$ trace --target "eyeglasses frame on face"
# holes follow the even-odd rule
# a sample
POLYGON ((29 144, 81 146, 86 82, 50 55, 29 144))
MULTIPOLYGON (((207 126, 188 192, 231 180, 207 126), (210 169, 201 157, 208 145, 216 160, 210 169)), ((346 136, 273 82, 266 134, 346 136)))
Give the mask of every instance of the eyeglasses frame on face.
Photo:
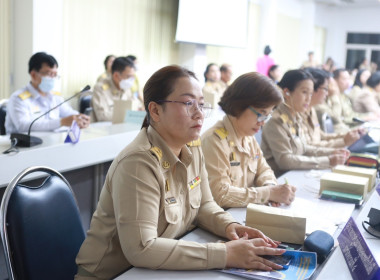
POLYGON ((255 114, 256 114, 257 118, 257 122, 264 122, 264 123, 268 121, 272 116, 270 112, 268 115, 265 115, 258 112, 251 106, 247 107, 255 114))
POLYGON ((60 76, 56 73, 49 73, 51 72, 45 73, 41 73, 38 71, 36 71, 38 75, 40 75, 42 77, 47 77, 56 79, 60 79, 60 76))
POLYGON ((200 105, 198 101, 196 99, 192 99, 188 101, 182 101, 164 100, 160 100, 156 101, 157 104, 164 103, 177 103, 186 105, 186 110, 189 117, 192 117, 196 112, 191 113, 190 110, 191 110, 190 107, 196 105, 196 109, 200 112, 201 112, 204 117, 205 118, 209 117, 212 109, 212 107, 210 103, 206 102, 205 101, 203 105, 200 105), (206 108, 206 112, 205 110, 206 108))

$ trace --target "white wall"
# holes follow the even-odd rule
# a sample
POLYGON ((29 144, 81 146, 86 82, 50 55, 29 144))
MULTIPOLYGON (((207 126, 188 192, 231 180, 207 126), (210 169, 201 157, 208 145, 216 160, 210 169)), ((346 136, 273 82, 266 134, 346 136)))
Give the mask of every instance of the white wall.
POLYGON ((380 4, 379 7, 361 8, 342 8, 321 6, 317 6, 315 20, 316 25, 323 26, 327 28, 326 50, 325 51, 326 57, 331 56, 336 62, 338 66, 343 67, 345 66, 346 52, 346 36, 348 32, 371 33, 380 33, 380 22, 379 18, 380 14, 380 4))

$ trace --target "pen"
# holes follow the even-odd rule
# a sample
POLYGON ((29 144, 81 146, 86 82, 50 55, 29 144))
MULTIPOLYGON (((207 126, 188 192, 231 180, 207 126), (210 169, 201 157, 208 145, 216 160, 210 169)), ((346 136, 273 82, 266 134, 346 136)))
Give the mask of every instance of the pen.
POLYGON ((288 186, 289 182, 288 184, 288 179, 285 177, 284 176, 285 184, 287 184, 288 186))

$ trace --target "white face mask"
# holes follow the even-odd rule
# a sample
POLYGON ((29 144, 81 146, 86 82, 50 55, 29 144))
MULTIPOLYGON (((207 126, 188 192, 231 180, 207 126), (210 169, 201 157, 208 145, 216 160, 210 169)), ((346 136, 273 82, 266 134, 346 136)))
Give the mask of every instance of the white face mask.
POLYGON ((119 85, 121 89, 125 91, 131 88, 134 82, 134 77, 129 77, 131 78, 121 80, 119 85))
POLYGON ((42 77, 41 82, 39 85, 39 89, 43 92, 47 93, 54 89, 55 82, 55 78, 47 77, 42 77))

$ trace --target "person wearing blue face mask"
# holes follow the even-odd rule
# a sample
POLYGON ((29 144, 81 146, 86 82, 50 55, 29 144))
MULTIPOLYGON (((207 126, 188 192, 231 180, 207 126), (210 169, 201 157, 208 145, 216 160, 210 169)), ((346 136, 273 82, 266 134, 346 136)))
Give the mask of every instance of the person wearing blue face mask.
POLYGON ((92 100, 92 105, 94 112, 94 117, 96 121, 112 121, 114 105, 115 100, 131 100, 135 99, 131 89, 134 83, 135 75, 135 67, 133 62, 129 59, 125 57, 117 57, 112 64, 112 75, 97 83, 94 88, 94 92, 92 100))
MULTIPOLYGON (((23 88, 18 90, 11 95, 7 105, 7 112, 5 124, 7 134, 14 133, 18 133, 27 132, 32 121, 60 103, 64 100, 60 93, 53 91, 56 82, 59 78, 57 74, 58 64, 54 57, 44 52, 38 52, 31 57, 29 61, 29 72, 31 79, 30 83, 23 88)), ((51 131, 63 126, 70 126, 75 119, 80 128, 85 128, 89 125, 90 121, 89 117, 79 113, 70 107, 69 103, 64 104, 43 117, 33 124, 32 131, 51 131)))

